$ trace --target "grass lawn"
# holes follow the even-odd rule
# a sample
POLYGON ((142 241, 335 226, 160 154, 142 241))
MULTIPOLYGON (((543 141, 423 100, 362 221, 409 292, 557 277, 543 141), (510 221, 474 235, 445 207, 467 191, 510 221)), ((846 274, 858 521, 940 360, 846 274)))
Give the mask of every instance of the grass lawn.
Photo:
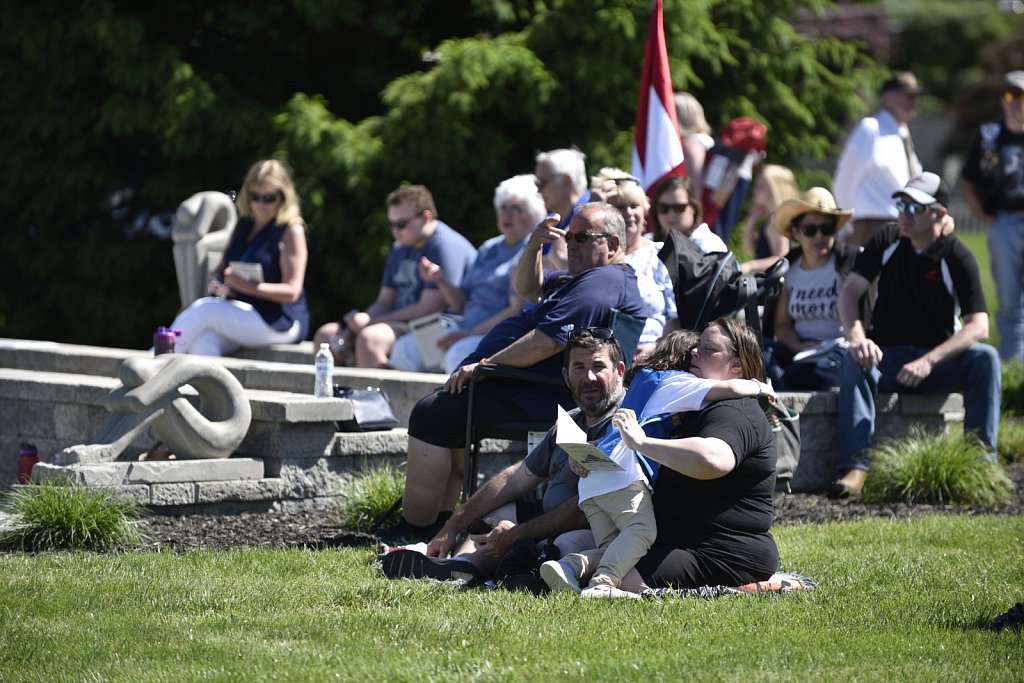
POLYGON ((982 285, 989 311, 990 336, 989 343, 998 348, 999 344, 999 333, 995 321, 995 316, 997 305, 995 286, 991 275, 990 256, 987 241, 987 231, 956 231, 956 235, 971 251, 977 260, 982 281, 982 285))
POLYGON ((883 681, 1021 681, 1024 664, 1024 636, 1019 632, 990 632, 987 622, 1024 598, 1024 519, 1005 516, 937 516, 908 520, 780 527, 776 532, 784 567, 817 579, 822 588, 805 594, 632 602, 585 602, 564 593, 541 598, 498 591, 462 591, 434 582, 387 581, 374 574, 369 550, 197 552, 189 553, 1 555, 0 679, 7 681, 113 680, 134 681, 229 680, 518 681, 574 680, 883 681))

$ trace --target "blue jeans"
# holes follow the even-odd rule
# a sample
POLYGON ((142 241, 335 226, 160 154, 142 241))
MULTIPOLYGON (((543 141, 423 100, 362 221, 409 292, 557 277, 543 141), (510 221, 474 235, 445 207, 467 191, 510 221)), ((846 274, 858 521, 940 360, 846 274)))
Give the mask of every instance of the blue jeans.
POLYGON ((1000 353, 1003 360, 1015 359, 1024 361, 1024 299, 1022 295, 1022 280, 1024 276, 1024 212, 1002 212, 997 214, 997 220, 991 227, 988 235, 991 263, 991 270, 997 293, 997 309, 995 317, 1000 336, 1000 353))
POLYGON ((924 355, 930 349, 910 346, 882 346, 883 357, 881 362, 867 371, 847 355, 843 361, 841 389, 839 395, 839 459, 837 465, 841 473, 851 469, 868 469, 870 461, 868 451, 874 437, 876 397, 878 393, 938 393, 963 392, 965 413, 964 428, 975 432, 993 453, 997 443, 1001 394, 1001 366, 996 350, 988 344, 975 344, 960 356, 934 367, 930 375, 913 390, 897 382, 895 378, 902 366, 924 355))

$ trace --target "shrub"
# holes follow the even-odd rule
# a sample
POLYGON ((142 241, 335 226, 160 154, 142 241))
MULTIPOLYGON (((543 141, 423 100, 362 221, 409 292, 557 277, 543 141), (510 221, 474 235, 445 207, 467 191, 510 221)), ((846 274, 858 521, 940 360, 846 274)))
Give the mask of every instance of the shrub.
POLYGON ((87 488, 77 484, 44 484, 19 487, 7 494, 5 508, 14 516, 8 526, 0 532, 0 547, 25 551, 62 550, 110 550, 116 547, 136 545, 142 539, 134 523, 144 512, 141 507, 108 491, 87 488))
MULTIPOLYGON (((338 526, 352 531, 369 531, 374 521, 403 495, 405 475, 396 467, 388 462, 373 468, 364 463, 362 469, 353 479, 343 500, 332 513, 332 522, 338 526)), ((385 527, 397 523, 400 512, 400 507, 381 523, 385 527)))
POLYGON ((1019 414, 1024 414, 1024 364, 1019 361, 1012 360, 1002 363, 1002 385, 1001 410, 1008 413, 1019 414))
POLYGON ((962 433, 933 435, 920 428, 914 428, 907 437, 887 442, 875 449, 870 473, 865 483, 863 497, 866 502, 895 502, 967 505, 994 505, 1008 503, 1012 498, 1013 486, 1003 469, 987 457, 985 449, 974 435, 962 433))
POLYGON ((998 449, 1000 461, 1005 464, 1009 464, 1024 461, 1024 423, 1018 419, 1008 419, 1004 418, 1000 422, 998 441, 998 449))

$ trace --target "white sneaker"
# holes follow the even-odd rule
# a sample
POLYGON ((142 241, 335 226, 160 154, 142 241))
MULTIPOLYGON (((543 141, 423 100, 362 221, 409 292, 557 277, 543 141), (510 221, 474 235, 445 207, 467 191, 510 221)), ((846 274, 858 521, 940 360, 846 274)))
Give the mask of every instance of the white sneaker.
POLYGON ((581 588, 578 580, 572 568, 560 561, 552 560, 543 563, 540 568, 540 574, 552 591, 571 591, 577 593, 581 593, 581 588))
POLYGON ((622 590, 609 584, 603 583, 589 586, 581 592, 580 597, 587 599, 642 599, 639 594, 622 590))

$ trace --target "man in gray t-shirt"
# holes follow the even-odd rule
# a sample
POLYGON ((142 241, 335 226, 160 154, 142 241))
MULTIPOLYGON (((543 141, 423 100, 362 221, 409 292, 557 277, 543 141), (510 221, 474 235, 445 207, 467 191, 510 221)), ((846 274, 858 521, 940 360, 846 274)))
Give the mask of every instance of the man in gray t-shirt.
MULTIPOLYGON (((568 456, 555 442, 554 426, 542 442, 522 461, 506 468, 489 480, 455 512, 428 545, 425 554, 412 550, 395 550, 382 557, 383 572, 390 578, 404 577, 446 579, 463 579, 472 584, 492 574, 503 557, 519 542, 559 538, 557 543, 562 553, 590 548, 594 545, 587 521, 578 505, 578 477, 570 470, 568 456), (454 548, 456 536, 469 529, 472 534, 451 559, 444 559, 454 548), (483 533, 472 533, 471 526, 479 519, 492 529, 483 533), (570 533, 581 529, 583 534, 570 533)), ((563 375, 578 407, 569 413, 591 441, 600 440, 622 399, 624 367, 620 348, 615 340, 598 338, 587 328, 568 340, 564 354, 563 375)))

